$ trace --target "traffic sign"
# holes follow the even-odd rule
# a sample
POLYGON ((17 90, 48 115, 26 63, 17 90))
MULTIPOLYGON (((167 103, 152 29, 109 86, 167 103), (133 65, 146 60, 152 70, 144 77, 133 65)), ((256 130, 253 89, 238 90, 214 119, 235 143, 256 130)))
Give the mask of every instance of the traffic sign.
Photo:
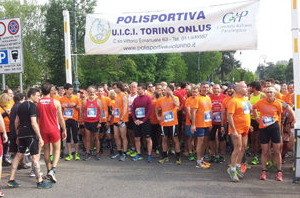
POLYGON ((19 29, 19 23, 15 20, 11 20, 8 25, 8 30, 11 35, 14 35, 18 33, 19 29))
POLYGON ((0 20, 0 74, 21 73, 23 72, 23 51, 21 24, 20 18, 11 18, 13 19, 8 19, 0 20))

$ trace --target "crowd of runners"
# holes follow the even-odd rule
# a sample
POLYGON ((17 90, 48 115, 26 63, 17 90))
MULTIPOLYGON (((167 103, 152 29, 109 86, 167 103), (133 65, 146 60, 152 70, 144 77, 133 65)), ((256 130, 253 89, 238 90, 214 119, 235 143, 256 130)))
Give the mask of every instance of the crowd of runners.
MULTIPOLYGON (((67 161, 76 160, 99 160, 103 157, 108 156, 114 160, 124 161, 130 159, 134 161, 145 159, 150 163, 159 157, 158 163, 162 164, 169 161, 169 156, 174 155, 176 164, 181 165, 183 157, 195 162, 197 168, 204 169, 210 168, 215 163, 231 162, 227 171, 232 181, 237 182, 244 177, 246 168, 245 161, 245 153, 251 152, 253 159, 250 163, 255 164, 261 163, 262 169, 260 180, 266 180, 268 167, 273 164, 277 167, 276 181, 282 181, 282 171, 281 166, 288 151, 293 151, 293 130, 295 119, 293 110, 294 106, 293 84, 280 84, 272 79, 264 81, 254 81, 247 85, 244 81, 233 84, 220 84, 205 82, 198 84, 193 84, 182 82, 178 85, 173 82, 169 83, 163 82, 154 85, 150 82, 145 84, 134 82, 127 84, 121 82, 113 83, 110 88, 105 82, 98 87, 92 86, 74 93, 73 85, 67 83, 62 87, 56 87, 48 83, 44 83, 38 88, 30 88, 26 94, 6 89, 0 96, 0 127, 2 140, 0 146, 3 167, 11 165, 10 179, 7 184, 10 187, 21 187, 16 178, 17 169, 31 168, 30 176, 35 177, 38 188, 51 188, 57 181, 55 174, 60 157, 67 161), (40 166, 40 155, 43 150, 47 173, 43 178, 40 166), (26 165, 27 154, 31 156, 31 166, 26 165), (231 155, 230 160, 226 158, 226 153, 231 155), (103 151, 109 148, 109 153, 103 151)), ((0 196, 5 196, 1 189, 0 196)))

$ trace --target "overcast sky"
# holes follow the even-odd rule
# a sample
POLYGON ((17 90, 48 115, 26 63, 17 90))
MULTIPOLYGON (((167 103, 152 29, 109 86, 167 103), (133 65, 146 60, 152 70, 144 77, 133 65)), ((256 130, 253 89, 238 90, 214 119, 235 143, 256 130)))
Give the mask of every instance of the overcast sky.
MULTIPOLYGON (((242 62, 242 67, 250 70, 254 72, 259 63, 268 62, 275 62, 282 60, 289 60, 292 56, 291 12, 291 0, 260 0, 260 5, 258 31, 258 50, 243 50, 240 56, 240 52, 236 52, 236 58, 242 62)), ((95 12, 119 12, 142 11, 165 10, 170 10, 183 7, 183 3, 189 7, 205 5, 212 5, 229 2, 243 1, 241 0, 98 0, 95 12)), ((47 0, 41 0, 44 2, 47 0)))

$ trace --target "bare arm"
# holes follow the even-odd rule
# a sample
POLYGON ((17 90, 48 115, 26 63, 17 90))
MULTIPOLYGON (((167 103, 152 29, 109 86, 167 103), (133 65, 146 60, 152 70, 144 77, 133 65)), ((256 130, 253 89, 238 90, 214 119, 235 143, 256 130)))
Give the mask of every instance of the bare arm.
POLYGON ((121 115, 120 120, 123 120, 127 112, 127 107, 128 109, 127 105, 128 106, 127 96, 123 96, 122 100, 123 102, 123 110, 121 115))
POLYGON ((31 123, 31 125, 38 139, 39 143, 39 145, 40 143, 42 147, 44 143, 40 133, 39 127, 37 121, 37 117, 30 117, 31 123))
POLYGON ((192 118, 191 129, 191 133, 194 133, 196 130, 195 123, 196 117, 196 113, 197 109, 195 108, 192 109, 192 115, 191 113, 192 118))
POLYGON ((59 102, 54 100, 54 103, 57 110, 58 120, 61 127, 63 131, 62 132, 62 136, 64 140, 66 137, 66 128, 64 119, 62 114, 61 105, 59 102))
POLYGON ((97 100, 97 104, 100 112, 99 113, 100 118, 99 119, 99 123, 103 122, 102 121, 103 115, 103 110, 102 103, 98 98, 97 100))
POLYGON ((233 135, 237 135, 237 134, 234 123, 233 118, 233 114, 232 113, 228 113, 227 115, 227 119, 230 127, 231 127, 233 135))
POLYGON ((179 102, 172 93, 171 96, 171 97, 173 101, 175 106, 178 107, 179 107, 180 103, 179 102))

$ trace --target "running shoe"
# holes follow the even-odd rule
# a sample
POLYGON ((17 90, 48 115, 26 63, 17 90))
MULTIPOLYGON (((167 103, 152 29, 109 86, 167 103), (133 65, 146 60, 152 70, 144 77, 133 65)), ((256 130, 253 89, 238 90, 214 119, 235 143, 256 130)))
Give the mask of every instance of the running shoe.
POLYGON ((50 155, 50 160, 52 164, 53 161, 53 155, 50 155))
POLYGON ((169 158, 167 157, 162 158, 161 160, 157 161, 162 164, 169 161, 169 158))
POLYGON ((282 175, 283 176, 282 172, 278 172, 276 176, 276 181, 283 181, 282 175))
POLYGON ((4 193, 2 189, 0 189, 0 197, 4 197, 4 193))
POLYGON ((253 165, 257 165, 259 163, 259 159, 258 156, 254 156, 252 161, 251 164, 253 165))
POLYGON ((213 155, 211 155, 209 162, 210 163, 212 163, 216 161, 216 157, 213 155))
POLYGON ((139 154, 136 155, 136 156, 131 159, 134 161, 138 161, 143 159, 143 157, 139 154))
POLYGON ((39 183, 37 183, 37 188, 40 189, 44 189, 51 188, 53 185, 53 183, 47 183, 43 181, 39 183))
POLYGON ((238 182, 239 180, 238 176, 237 175, 237 171, 236 170, 234 171, 231 170, 231 168, 230 166, 227 170, 228 173, 230 177, 233 182, 238 182))
POLYGON ((79 154, 77 152, 75 155, 75 159, 76 161, 81 159, 79 154))
POLYGON ((272 165, 272 161, 267 161, 266 163, 266 167, 268 170, 271 169, 273 164, 272 165))
POLYGON ((202 162, 206 165, 211 166, 211 163, 209 163, 203 160, 202 162))
POLYGON ((245 174, 245 173, 247 169, 247 168, 246 164, 241 164, 241 173, 244 174, 245 174))
POLYGON ((131 149, 128 149, 127 153, 126 151, 126 155, 130 156, 133 152, 131 149))
POLYGON ((156 149, 156 154, 159 155, 160 153, 159 149, 156 149))
POLYGON ((90 153, 86 153, 84 156, 83 161, 86 161, 90 159, 91 155, 90 153))
POLYGON ((119 159, 119 161, 125 161, 127 157, 126 154, 122 154, 119 159))
POLYGON ((31 177, 35 177, 35 174, 33 170, 31 170, 29 176, 31 177))
POLYGON ((116 154, 111 156, 111 159, 115 159, 119 157, 120 155, 121 154, 117 153, 116 154))
POLYGON ((218 153, 216 156, 216 161, 215 159, 216 163, 220 163, 220 155, 218 153))
POLYGON ((224 156, 220 156, 219 161, 219 163, 221 163, 225 162, 225 157, 224 156))
POLYGON ((95 157, 96 160, 100 160, 100 153, 97 153, 95 157))
POLYGON ((53 170, 50 170, 47 175, 48 175, 49 178, 51 182, 56 183, 57 181, 56 176, 55 178, 55 174, 53 170))
POLYGON ((176 160, 176 164, 179 165, 182 163, 181 158, 177 158, 176 160))
POLYGON ((72 154, 68 154, 68 155, 65 159, 65 161, 69 161, 73 159, 73 155, 72 154))
POLYGON ((149 154, 148 156, 148 163, 151 163, 152 162, 152 158, 149 154))
POLYGON ((130 157, 134 158, 135 157, 137 156, 137 152, 136 151, 132 151, 130 155, 130 157))
POLYGON ((241 167, 237 167, 236 170, 237 172, 237 176, 241 179, 245 178, 244 177, 244 175, 241 171, 241 167))
POLYGON ((22 186, 19 182, 18 184, 15 180, 10 180, 9 182, 8 180, 7 186, 13 188, 21 187, 22 186))
POLYGON ((204 156, 204 159, 209 159, 210 158, 210 154, 208 153, 207 152, 204 156))
POLYGON ((189 153, 189 158, 188 158, 190 161, 194 161, 195 159, 195 158, 192 153, 189 153))
POLYGON ((267 172, 266 171, 262 171, 260 176, 260 180, 266 180, 267 176, 267 172))
POLYGON ((200 168, 205 169, 211 168, 209 167, 211 166, 205 163, 204 162, 203 160, 202 162, 198 163, 196 163, 196 168, 200 168))

